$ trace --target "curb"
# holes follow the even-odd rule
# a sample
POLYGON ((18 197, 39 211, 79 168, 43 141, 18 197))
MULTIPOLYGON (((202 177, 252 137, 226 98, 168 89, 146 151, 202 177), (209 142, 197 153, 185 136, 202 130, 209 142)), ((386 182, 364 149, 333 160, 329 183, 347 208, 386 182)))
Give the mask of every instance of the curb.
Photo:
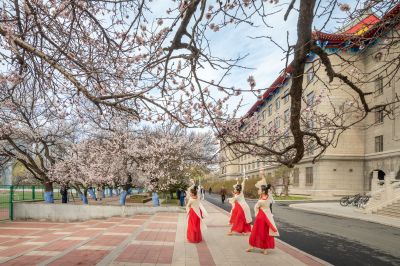
MULTIPOLYGON (((333 265, 329 263, 312 255, 301 250, 279 239, 275 238, 278 242, 287 247, 309 258, 310 259, 315 261, 323 265, 333 265)), ((217 209, 222 213, 223 213, 228 216, 231 214, 229 212, 214 204, 208 201, 206 201, 210 204, 214 206, 213 207, 217 209)))
POLYGON ((389 226, 395 228, 400 228, 400 223, 399 225, 393 224, 386 222, 382 221, 382 222, 374 220, 370 218, 364 217, 355 217, 350 215, 340 214, 334 214, 330 212, 320 211, 310 209, 302 207, 294 206, 298 204, 294 203, 294 204, 290 204, 289 207, 294 209, 306 211, 317 214, 320 214, 332 217, 341 218, 347 218, 351 219, 364 221, 382 225, 389 226))

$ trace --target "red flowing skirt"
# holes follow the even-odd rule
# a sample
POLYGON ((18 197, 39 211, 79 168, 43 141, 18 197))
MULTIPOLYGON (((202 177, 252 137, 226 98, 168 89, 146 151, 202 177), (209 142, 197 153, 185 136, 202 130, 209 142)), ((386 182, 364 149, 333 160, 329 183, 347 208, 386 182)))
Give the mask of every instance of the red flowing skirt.
POLYGON ((262 249, 272 249, 276 246, 275 245, 274 237, 269 235, 269 231, 270 227, 273 231, 276 231, 276 229, 270 222, 268 218, 262 209, 259 209, 259 211, 255 219, 249 240, 249 244, 253 247, 259 248, 262 249))
POLYGON ((239 233, 244 233, 251 232, 251 227, 250 223, 247 223, 244 211, 240 204, 236 201, 231 215, 230 224, 232 225, 231 230, 231 231, 239 233))
POLYGON ((200 219, 192 208, 191 207, 188 216, 188 217, 187 238, 189 242, 196 243, 198 243, 202 241, 202 237, 200 225, 201 221, 200 219))

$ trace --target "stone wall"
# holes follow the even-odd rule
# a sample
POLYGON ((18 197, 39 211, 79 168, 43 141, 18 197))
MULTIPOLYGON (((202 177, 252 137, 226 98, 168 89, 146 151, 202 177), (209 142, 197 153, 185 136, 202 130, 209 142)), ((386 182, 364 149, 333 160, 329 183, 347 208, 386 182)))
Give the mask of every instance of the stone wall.
POLYGON ((76 221, 95 219, 107 218, 115 216, 131 216, 137 214, 152 214, 158 212, 181 212, 185 211, 181 207, 175 206, 162 206, 158 207, 142 206, 100 206, 84 205, 62 204, 31 203, 18 202, 20 203, 14 203, 14 219, 26 219, 45 220, 61 222, 76 221))

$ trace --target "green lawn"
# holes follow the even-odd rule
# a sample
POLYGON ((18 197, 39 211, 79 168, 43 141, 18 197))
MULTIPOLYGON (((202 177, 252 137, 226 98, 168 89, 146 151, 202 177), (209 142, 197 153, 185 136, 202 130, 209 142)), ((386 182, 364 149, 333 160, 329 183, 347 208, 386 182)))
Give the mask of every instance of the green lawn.
MULTIPOLYGON (((24 191, 14 191, 13 196, 14 203, 15 202, 20 201, 28 201, 33 200, 33 194, 31 190, 28 190, 24 191)), ((9 191, 0 191, 0 203, 9 202, 10 195, 9 191)), ((39 191, 35 191, 35 195, 34 199, 37 200, 43 200, 43 193, 40 189, 39 191)), ((54 194, 54 199, 59 199, 61 195, 57 192, 55 193, 54 194)))
POLYGON ((309 197, 301 196, 274 196, 274 200, 306 200, 310 199, 309 197))

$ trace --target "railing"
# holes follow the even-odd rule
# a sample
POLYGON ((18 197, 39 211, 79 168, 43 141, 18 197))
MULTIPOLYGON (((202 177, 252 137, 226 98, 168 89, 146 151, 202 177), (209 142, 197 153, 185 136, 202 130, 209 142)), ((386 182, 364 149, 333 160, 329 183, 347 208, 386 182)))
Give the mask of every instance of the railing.
POLYGON ((391 179, 387 180, 384 188, 378 190, 371 193, 372 196, 371 199, 366 206, 365 212, 368 213, 372 213, 391 204, 396 201, 400 199, 400 186, 399 188, 400 182, 397 180, 389 180, 391 179))
MULTIPOLYGON (((44 201, 44 192, 45 190, 43 186, 27 185, 20 186, 6 185, 0 185, 0 220, 9 220, 7 219, 13 220, 13 203, 17 202, 28 201, 44 201)), ((62 199, 60 194, 59 189, 54 189, 54 199, 62 199)))

